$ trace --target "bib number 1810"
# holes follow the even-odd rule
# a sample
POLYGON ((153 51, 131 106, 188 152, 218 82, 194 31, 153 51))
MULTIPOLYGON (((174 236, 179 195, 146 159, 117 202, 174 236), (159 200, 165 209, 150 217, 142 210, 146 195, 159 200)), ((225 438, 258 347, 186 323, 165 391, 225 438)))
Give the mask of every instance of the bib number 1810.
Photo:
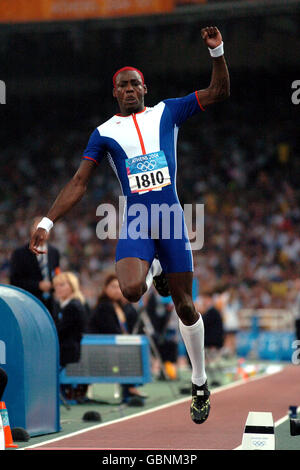
POLYGON ((148 188, 149 186, 154 187, 158 185, 162 185, 164 181, 164 177, 163 173, 159 169, 159 171, 141 174, 142 175, 135 175, 137 187, 140 189, 144 188, 148 188))

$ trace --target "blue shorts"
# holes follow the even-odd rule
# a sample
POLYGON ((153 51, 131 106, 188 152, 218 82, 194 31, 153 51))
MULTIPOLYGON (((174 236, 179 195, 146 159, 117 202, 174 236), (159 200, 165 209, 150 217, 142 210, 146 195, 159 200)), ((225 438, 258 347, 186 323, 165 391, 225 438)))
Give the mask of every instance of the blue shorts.
MULTIPOLYGON (((129 204, 125 211, 126 215, 122 227, 116 251, 116 261, 128 257, 135 257, 148 261, 150 265, 157 254, 164 273, 193 272, 193 260, 191 248, 184 219, 184 214, 180 204, 176 201, 172 201, 172 204, 163 202, 166 212, 157 210, 155 202, 150 204, 145 204, 143 199, 143 206, 139 207, 135 200, 135 204, 129 204), (172 210, 168 212, 169 207, 172 206, 172 210)), ((159 204, 162 204, 158 198, 159 204)))

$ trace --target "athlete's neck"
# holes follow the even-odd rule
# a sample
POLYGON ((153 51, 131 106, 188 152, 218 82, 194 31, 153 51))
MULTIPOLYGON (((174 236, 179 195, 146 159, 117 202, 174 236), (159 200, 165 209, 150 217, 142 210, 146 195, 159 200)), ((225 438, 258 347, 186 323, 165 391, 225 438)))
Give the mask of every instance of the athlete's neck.
POLYGON ((142 104, 142 105, 136 108, 126 109, 123 108, 122 110, 120 107, 120 111, 119 116, 127 117, 128 116, 142 112, 145 108, 144 104, 142 104))

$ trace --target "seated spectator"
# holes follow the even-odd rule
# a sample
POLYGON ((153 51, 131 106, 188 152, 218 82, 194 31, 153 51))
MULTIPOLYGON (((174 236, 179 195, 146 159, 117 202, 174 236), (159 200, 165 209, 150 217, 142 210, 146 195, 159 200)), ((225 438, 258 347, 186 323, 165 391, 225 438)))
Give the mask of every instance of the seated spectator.
POLYGON ((85 328, 85 317, 84 298, 80 290, 77 277, 72 272, 63 272, 54 277, 53 282, 56 297, 59 301, 60 306, 60 310, 58 314, 56 323, 60 347, 60 363, 63 368, 69 363, 79 362, 80 358, 80 343, 82 338, 82 334, 85 328))
MULTIPOLYGON (((116 335, 129 333, 126 316, 122 306, 122 294, 119 286, 119 282, 115 274, 110 274, 105 278, 103 289, 98 299, 98 302, 91 316, 89 324, 89 332, 93 334, 109 334, 116 335)), ((140 393, 137 389, 134 384, 124 384, 122 387, 122 400, 126 402, 128 398, 137 396, 142 398, 146 398, 146 395, 140 393)))
POLYGON ((122 295, 120 302, 126 318, 126 322, 128 333, 133 333, 133 331, 135 327, 138 320, 138 314, 137 310, 133 304, 131 303, 122 295))
MULTIPOLYGON (((55 295, 59 302, 59 308, 56 320, 56 326, 58 335, 60 350, 60 364, 63 369, 67 364, 79 362, 81 350, 81 342, 82 336, 85 330, 86 318, 86 310, 84 306, 85 299, 80 290, 79 282, 76 276, 71 272, 63 272, 54 277, 53 284, 55 291, 55 295)), ((61 388, 67 398, 83 398, 87 390, 87 385, 78 385, 74 392, 71 387, 65 386, 61 388)))

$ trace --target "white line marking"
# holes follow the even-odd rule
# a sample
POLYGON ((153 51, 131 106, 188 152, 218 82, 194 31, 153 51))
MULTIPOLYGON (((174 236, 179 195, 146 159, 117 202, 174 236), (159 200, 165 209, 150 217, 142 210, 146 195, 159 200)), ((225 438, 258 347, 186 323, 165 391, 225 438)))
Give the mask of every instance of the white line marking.
MULTIPOLYGON (((53 439, 47 440, 37 444, 19 449, 17 450, 25 450, 38 447, 44 446, 49 444, 55 442, 85 433, 93 430, 102 428, 111 425, 123 422, 124 421, 139 417, 177 405, 191 400, 191 396, 182 398, 144 411, 135 413, 129 416, 124 417, 104 423, 99 424, 55 438, 53 439)), ((263 374, 259 376, 250 377, 249 379, 242 379, 237 381, 217 388, 212 391, 212 395, 241 385, 268 377, 277 373, 281 372, 281 370, 277 370, 277 371, 270 373, 263 374)))
POLYGON ((81 434, 87 432, 114 424, 116 424, 128 420, 148 414, 157 411, 182 403, 191 399, 190 397, 188 398, 184 398, 176 400, 170 403, 165 404, 142 412, 138 412, 131 415, 96 425, 90 427, 62 436, 39 443, 32 446, 29 446, 21 450, 38 447, 40 446, 47 445, 50 443, 54 442, 81 434))

